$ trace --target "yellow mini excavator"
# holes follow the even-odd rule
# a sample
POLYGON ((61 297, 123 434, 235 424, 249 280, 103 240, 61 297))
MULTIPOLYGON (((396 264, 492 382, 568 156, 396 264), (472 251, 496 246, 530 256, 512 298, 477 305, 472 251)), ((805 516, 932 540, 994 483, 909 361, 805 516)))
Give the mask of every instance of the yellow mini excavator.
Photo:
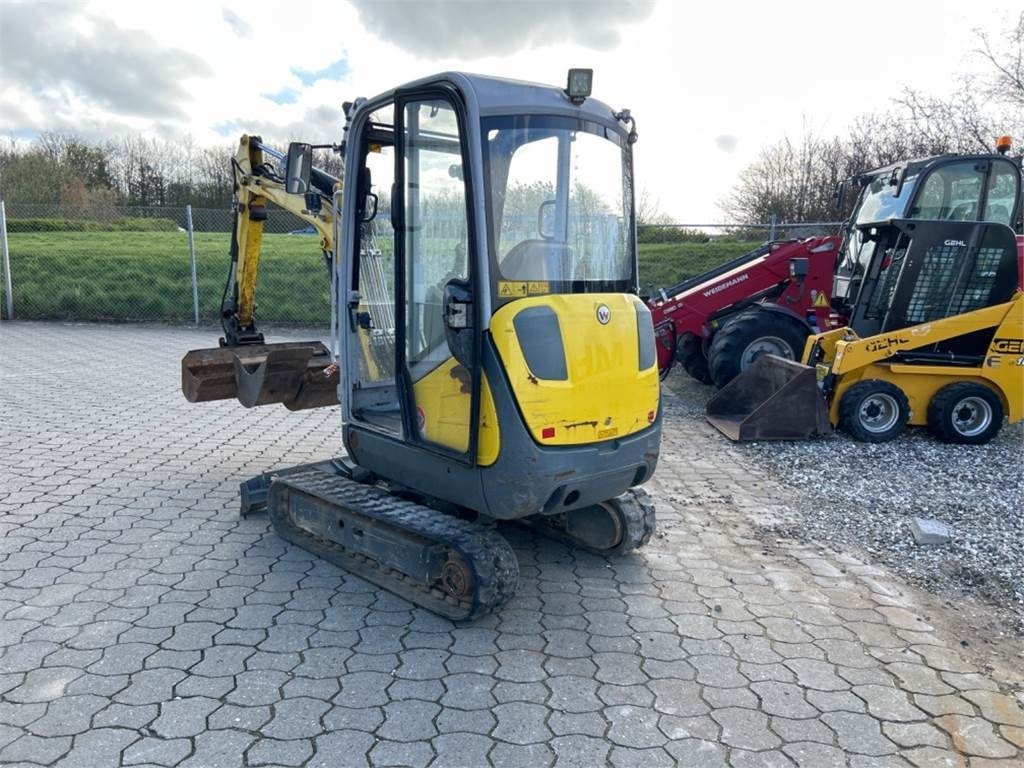
POLYGON ((182 392, 193 402, 235 398, 248 407, 276 402, 295 409, 341 404, 345 457, 271 472, 242 483, 242 514, 265 507, 279 535, 421 606, 453 619, 472 618, 509 600, 516 587, 519 564, 493 523, 518 519, 593 552, 625 553, 648 542, 656 525, 653 508, 640 488, 656 468, 660 438, 659 386, 652 318, 637 292, 632 147, 637 135, 629 110, 617 111, 590 97, 591 71, 571 70, 565 88, 456 73, 440 74, 346 106, 342 180, 312 168, 313 145, 294 143, 278 154, 256 137, 243 137, 235 162, 236 218, 223 311, 221 347, 189 352, 182 361, 182 392), (255 299, 263 222, 271 202, 307 219, 319 233, 332 285, 332 349, 319 342, 267 344, 255 324, 255 299))
POLYGON ((1007 418, 1011 423, 1024 419, 1024 293, 1020 291, 1024 252, 1021 230, 1021 159, 996 156, 945 156, 881 169, 865 177, 859 211, 871 211, 849 223, 835 276, 832 300, 849 320, 848 326, 809 337, 801 363, 766 355, 722 389, 707 403, 707 420, 733 440, 796 439, 824 433, 836 426, 861 441, 882 442, 896 438, 908 424, 926 426, 940 441, 978 445, 993 439, 1007 418))

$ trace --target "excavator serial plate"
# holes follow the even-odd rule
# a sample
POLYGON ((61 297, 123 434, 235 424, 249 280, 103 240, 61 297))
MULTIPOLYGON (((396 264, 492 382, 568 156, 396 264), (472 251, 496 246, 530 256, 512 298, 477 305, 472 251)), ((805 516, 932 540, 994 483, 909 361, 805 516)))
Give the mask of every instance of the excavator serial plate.
POLYGON ((182 359, 182 392, 190 403, 234 398, 247 407, 282 402, 290 411, 337 405, 338 369, 328 370, 333 358, 324 343, 317 341, 223 347, 189 351, 182 359))

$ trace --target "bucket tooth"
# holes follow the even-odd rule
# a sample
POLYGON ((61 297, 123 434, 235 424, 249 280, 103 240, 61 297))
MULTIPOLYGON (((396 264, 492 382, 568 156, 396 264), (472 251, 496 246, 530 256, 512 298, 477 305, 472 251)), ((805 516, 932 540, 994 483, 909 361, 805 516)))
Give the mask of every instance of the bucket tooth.
POLYGON ((331 361, 329 350, 320 342, 287 342, 279 344, 268 344, 193 350, 182 358, 182 392, 191 403, 236 398, 246 407, 282 402, 291 411, 337 404, 338 375, 336 371, 325 377, 325 372, 331 361))
POLYGON ((801 439, 829 433, 828 409, 818 386, 814 368, 772 355, 765 355, 756 359, 754 363, 715 394, 708 402, 706 412, 707 421, 732 440, 742 442, 760 440, 782 440, 801 439))

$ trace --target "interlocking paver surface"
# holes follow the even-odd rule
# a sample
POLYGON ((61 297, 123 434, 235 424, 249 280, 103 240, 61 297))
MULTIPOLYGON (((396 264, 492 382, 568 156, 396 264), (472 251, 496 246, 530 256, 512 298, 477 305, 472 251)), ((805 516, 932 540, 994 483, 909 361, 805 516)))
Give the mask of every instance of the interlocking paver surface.
POLYGON ((504 527, 522 562, 519 594, 506 608, 471 625, 453 625, 277 539, 263 516, 237 517, 237 483, 260 471, 330 457, 340 446, 337 412, 328 408, 294 415, 279 406, 246 411, 233 403, 188 404, 178 392, 179 360, 186 349, 211 345, 216 334, 178 329, 7 323, 0 333, 0 765, 360 766, 725 765, 733 766, 1020 765, 1024 759, 1024 713, 1010 685, 968 662, 915 604, 911 592, 884 570, 807 546, 765 547, 752 526, 783 504, 787 492, 743 462, 725 442, 668 398, 662 463, 650 488, 658 509, 660 533, 643 553, 614 561, 575 551, 516 525, 504 527))

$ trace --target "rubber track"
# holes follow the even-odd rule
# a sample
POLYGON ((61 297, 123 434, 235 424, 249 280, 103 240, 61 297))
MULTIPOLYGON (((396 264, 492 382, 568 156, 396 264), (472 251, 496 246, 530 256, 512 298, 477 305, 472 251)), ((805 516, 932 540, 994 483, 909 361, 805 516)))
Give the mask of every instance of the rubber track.
POLYGON ((397 498, 381 487, 361 484, 335 474, 314 470, 294 474, 275 480, 268 512, 275 529, 283 538, 418 605, 453 620, 472 619, 505 603, 514 595, 518 580, 518 561, 509 543, 494 530, 480 524, 448 516, 433 509, 410 501, 397 498), (473 592, 470 598, 456 601, 436 588, 431 589, 359 553, 355 553, 325 538, 315 536, 293 523, 291 518, 275 501, 283 489, 293 489, 326 501, 353 514, 411 533, 426 540, 424 544, 439 543, 459 553, 472 574, 473 592))

